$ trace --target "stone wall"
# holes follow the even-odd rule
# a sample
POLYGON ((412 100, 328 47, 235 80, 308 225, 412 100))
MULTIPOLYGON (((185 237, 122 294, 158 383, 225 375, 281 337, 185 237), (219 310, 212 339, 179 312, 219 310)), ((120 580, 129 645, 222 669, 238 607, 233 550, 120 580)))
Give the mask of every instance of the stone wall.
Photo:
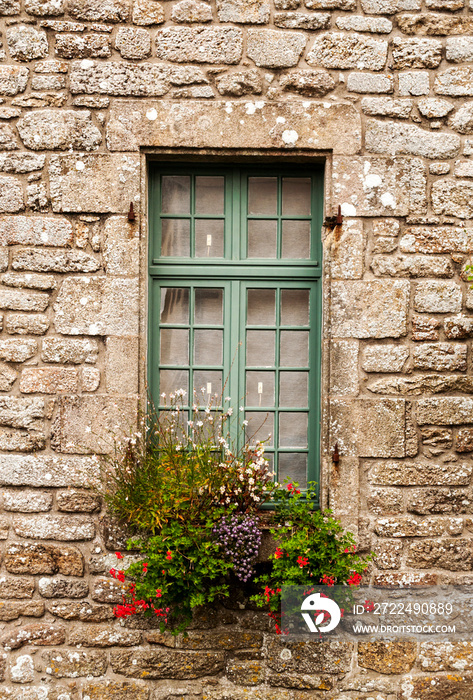
POLYGON ((163 0, 0 0, 1 38, 0 63, 0 475, 2 488, 0 598, 0 698, 7 700, 199 700, 321 700, 435 700, 473 697, 473 643, 392 641, 291 645, 272 634, 266 616, 244 608, 244 601, 199 616, 187 639, 175 639, 113 619, 111 607, 121 594, 106 572, 115 563, 114 550, 124 546, 123 534, 103 516, 98 499, 86 488, 97 467, 92 451, 107 451, 107 429, 128 426, 143 393, 146 344, 146 158, 180 154, 326 160, 326 215, 342 207, 343 225, 324 228, 325 272, 322 475, 324 499, 377 557, 368 576, 378 586, 473 582, 473 422, 472 375, 473 297, 463 271, 473 251, 473 164, 473 5, 465 0, 273 0, 163 0), (337 442, 341 461, 332 465, 331 452, 337 442), (137 218, 130 223, 126 215, 132 201, 137 218))

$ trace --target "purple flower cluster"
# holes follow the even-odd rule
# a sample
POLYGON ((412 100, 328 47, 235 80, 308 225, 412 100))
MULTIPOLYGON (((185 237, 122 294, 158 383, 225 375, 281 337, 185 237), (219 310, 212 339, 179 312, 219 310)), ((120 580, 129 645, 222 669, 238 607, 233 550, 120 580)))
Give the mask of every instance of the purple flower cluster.
POLYGON ((226 558, 233 562, 235 575, 245 583, 251 576, 253 572, 253 565, 257 557, 261 541, 261 533, 259 529, 259 521, 257 517, 243 514, 234 514, 228 517, 224 515, 213 529, 213 533, 226 558))

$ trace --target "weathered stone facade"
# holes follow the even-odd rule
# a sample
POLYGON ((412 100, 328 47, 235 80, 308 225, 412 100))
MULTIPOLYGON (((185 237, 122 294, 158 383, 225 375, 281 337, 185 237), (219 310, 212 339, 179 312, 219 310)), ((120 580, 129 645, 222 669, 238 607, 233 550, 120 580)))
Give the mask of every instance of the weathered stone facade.
POLYGON ((0 698, 7 700, 199 700, 333 700, 432 700, 473 698, 473 650, 470 642, 388 640, 291 644, 275 636, 265 615, 240 607, 210 611, 196 621, 186 640, 115 621, 111 610, 122 594, 106 571, 115 563, 114 550, 124 546, 123 534, 104 518, 99 500, 86 488, 98 467, 93 452, 107 452, 106 430, 129 426, 145 386, 147 283, 147 159, 181 154, 297 161, 326 160, 326 215, 342 209, 343 225, 324 228, 324 294, 322 478, 323 500, 376 556, 368 577, 377 587, 473 581, 473 381, 472 377, 473 297, 463 269, 473 255, 473 21, 471 0, 199 0, 0 0, 0 481, 1 487, 0 546, 0 698), (341 457, 337 465, 330 458, 335 442, 341 457), (137 221, 127 221, 131 202, 137 221))

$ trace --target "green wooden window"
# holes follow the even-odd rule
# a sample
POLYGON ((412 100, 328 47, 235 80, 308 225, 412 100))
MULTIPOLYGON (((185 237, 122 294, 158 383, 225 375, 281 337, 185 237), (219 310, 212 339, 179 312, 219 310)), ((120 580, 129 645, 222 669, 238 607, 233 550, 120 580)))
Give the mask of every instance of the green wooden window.
POLYGON ((319 458, 320 402, 321 269, 321 239, 323 195, 323 170, 319 167, 245 167, 178 165, 150 164, 150 240, 149 385, 154 399, 182 387, 191 398, 195 389, 205 404, 211 394, 230 396, 233 407, 243 406, 249 436, 267 440, 266 452, 281 482, 287 476, 305 486, 308 479, 317 480, 319 458))

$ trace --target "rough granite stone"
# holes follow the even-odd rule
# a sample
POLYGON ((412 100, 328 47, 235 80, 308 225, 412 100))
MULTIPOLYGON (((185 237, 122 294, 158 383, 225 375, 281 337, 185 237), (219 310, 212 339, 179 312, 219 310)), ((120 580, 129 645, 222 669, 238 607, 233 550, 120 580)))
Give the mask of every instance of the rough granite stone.
POLYGON ((74 19, 95 22, 113 22, 128 21, 130 10, 130 0, 69 0, 68 5, 68 12, 74 19))
POLYGON ((206 2, 201 2, 197 0, 181 0, 181 1, 172 6, 171 18, 174 22, 181 23, 204 23, 212 21, 212 10, 210 5, 206 2))
POLYGON ((403 71, 398 74, 399 95, 404 96, 417 96, 429 94, 430 88, 430 82, 429 73, 426 71, 403 71))
POLYGON ((355 72, 353 72, 348 75, 347 84, 347 90, 350 92, 355 92, 363 94, 368 93, 392 93, 394 89, 394 83, 392 75, 355 72))
POLYGON ((389 34, 392 30, 392 22, 385 18, 361 16, 352 16, 347 15, 336 18, 335 23, 338 29, 349 31, 380 33, 384 33, 389 34))
POLYGON ((466 371, 467 367, 467 349, 466 345, 453 344, 447 343, 427 343, 414 348, 413 358, 414 362, 414 368, 422 370, 449 371, 459 370, 460 371, 466 371))
POLYGON ((298 62, 305 47, 307 42, 305 35, 300 32, 292 32, 272 30, 249 29, 247 40, 247 56, 254 61, 256 65, 268 68, 285 68, 295 66, 298 62))
POLYGON ((434 39, 405 39, 398 37, 394 37, 392 41, 392 68, 395 70, 403 70, 407 68, 435 68, 440 64, 442 57, 442 42, 434 39))
POLYGON ((461 63, 473 60, 473 37, 469 36, 461 36, 457 37, 449 37, 446 41, 446 55, 447 61, 455 63, 461 63))
POLYGON ((164 649, 156 650, 135 650, 129 651, 121 650, 111 651, 110 662, 114 672, 129 677, 135 678, 160 679, 172 677, 176 679, 191 679, 215 674, 224 669, 224 653, 220 651, 208 651, 192 652, 164 649))
POLYGON ((101 266, 100 260, 93 256, 80 250, 54 251, 54 252, 43 249, 38 250, 34 248, 19 248, 12 254, 12 268, 15 270, 24 270, 38 272, 57 272, 61 273, 80 272, 88 273, 97 271, 101 266))
POLYGON ((443 464, 433 462, 429 463, 425 462, 391 461, 387 462, 376 462, 371 466, 369 474, 369 481, 374 484, 389 486, 468 486, 473 472, 473 467, 468 464, 449 463, 443 464))
POLYGON ((307 56, 307 64, 316 65, 332 69, 348 69, 353 68, 371 70, 381 70, 386 64, 388 45, 387 41, 367 37, 331 32, 317 37, 307 56))
POLYGON ((424 253, 428 254, 451 253, 473 253, 473 230, 470 228, 450 227, 413 227, 405 228, 399 244, 400 250, 407 253, 424 253))
POLYGON ((412 111, 413 105, 413 101, 408 99, 403 99, 403 100, 386 97, 367 97, 362 99, 361 106, 364 113, 373 116, 384 116, 402 118, 408 118, 412 111))
POLYGON ((270 3, 266 0, 217 0, 217 11, 219 22, 231 22, 245 24, 268 24, 270 16, 270 3))
POLYGON ((358 645, 358 665, 363 668, 367 668, 383 674, 395 674, 408 673, 412 668, 417 656, 417 646, 414 640, 407 639, 405 640, 396 640, 386 641, 382 640, 370 641, 361 641, 358 645))
POLYGON ((424 313, 457 313, 461 311, 462 301, 462 289, 455 281, 424 281, 417 283, 415 290, 414 303, 414 307, 417 312, 424 313))
POLYGON ((29 71, 27 67, 19 66, 14 66, 0 65, 0 95, 5 96, 14 96, 25 90, 28 81, 29 71))
POLYGON ((6 32, 7 43, 10 54, 12 58, 20 61, 29 61, 34 59, 43 58, 48 55, 49 50, 46 32, 34 28, 30 26, 20 25, 8 28, 6 32))
POLYGON ((421 0, 362 0, 362 7, 364 12, 370 14, 395 14, 404 10, 420 10, 421 6, 421 0))
POLYGON ((424 13, 420 12, 413 14, 399 14, 396 19, 399 28, 404 34, 426 35, 449 36, 457 34, 471 34, 473 27, 473 19, 466 16, 458 15, 451 16, 429 12, 424 13))
POLYGON ((3 491, 3 508, 7 511, 27 513, 36 512, 45 512, 51 509, 53 500, 51 493, 41 492, 37 492, 33 490, 23 489, 20 491, 3 491))
POLYGON ((421 255, 374 255, 370 267, 376 276, 405 277, 433 277, 448 278, 454 276, 454 269, 451 262, 448 258, 433 258, 429 256, 421 255))
POLYGON ((9 362, 23 362, 36 354, 38 350, 38 341, 31 339, 18 340, 8 339, 2 339, 0 342, 0 359, 9 362))
POLYGON ((79 676, 103 676, 107 667, 107 659, 104 652, 98 651, 62 650, 45 651, 42 657, 45 663, 47 674, 56 678, 76 678, 79 676))
POLYGON ((279 12, 274 14, 274 23, 276 27, 290 29, 313 30, 326 29, 330 27, 330 15, 327 13, 317 13, 289 12, 279 12))
POLYGON ((449 120, 449 126, 460 133, 465 134, 473 134, 473 102, 469 102, 464 104, 453 114, 449 120))
POLYGON ((74 58, 80 58, 84 59, 93 58, 107 58, 111 56, 111 51, 110 40, 108 36, 97 34, 85 34, 81 35, 73 34, 56 34, 55 54, 63 58, 69 59, 74 58))
POLYGON ((366 133, 365 138, 366 148, 368 152, 390 155, 406 154, 417 155, 432 159, 450 158, 455 156, 459 153, 461 142, 459 137, 453 134, 433 133, 412 124, 400 124, 396 122, 388 122, 369 119, 366 123, 366 133))
POLYGON ((0 213, 14 213, 24 209, 24 195, 21 182, 17 178, 9 177, 0 177, 0 213))
POLYGON ((392 345, 370 345, 366 346, 363 353, 362 368, 367 372, 401 372, 409 355, 409 348, 403 345, 392 345))
POLYGON ((14 632, 8 633, 2 637, 1 643, 6 650, 9 651, 18 649, 25 645, 42 646, 52 646, 64 644, 66 636, 64 627, 49 624, 39 623, 23 625, 21 629, 14 632))
POLYGON ((82 576, 84 567, 82 555, 76 548, 68 545, 62 545, 58 546, 49 544, 25 543, 17 542, 8 546, 5 554, 4 563, 8 572, 14 574, 29 574, 33 575, 42 574, 53 574, 60 573, 67 576, 82 576))
POLYGON ((97 680, 92 681, 88 680, 83 685, 83 694, 90 698, 90 700, 148 700, 150 689, 146 682, 136 682, 113 680, 97 680))
POLYGON ((45 362, 80 364, 84 362, 89 363, 95 363, 98 358, 98 346, 97 341, 90 339, 72 339, 47 337, 43 340, 41 358, 45 362))
POLYGON ((29 14, 37 16, 57 16, 63 14, 65 9, 65 4, 64 0, 25 0, 25 11, 29 14))
POLYGON ((309 97, 321 97, 332 91, 335 86, 335 82, 331 74, 323 70, 318 70, 300 69, 302 70, 292 71, 280 77, 280 85, 283 91, 288 92, 294 92, 309 97))
POLYGON ((473 563, 473 540, 468 538, 446 538, 438 540, 427 539, 415 541, 408 546, 407 561, 408 566, 422 569, 427 568, 436 568, 445 569, 451 571, 471 571, 471 567, 473 563))
POLYGON ((96 494, 84 491, 79 491, 71 489, 63 491, 58 491, 56 494, 57 507, 60 512, 84 512, 91 513, 100 510, 101 501, 100 497, 96 494))
POLYGON ((251 69, 246 71, 225 73, 216 77, 215 82, 218 91, 221 95, 240 96, 250 94, 261 94, 263 87, 263 81, 259 72, 255 69, 251 69))
POLYGON ((418 401, 417 406, 417 420, 420 425, 432 424, 435 425, 454 425, 466 423, 473 423, 473 399, 465 397, 446 397, 444 398, 425 398, 418 401))
POLYGON ((115 47, 119 52, 123 58, 130 59, 143 59, 147 57, 151 54, 151 37, 147 30, 140 28, 121 27, 118 31, 115 38, 115 47))
POLYGON ((182 63, 186 62, 235 64, 240 61, 242 54, 242 33, 240 29, 232 27, 170 27, 159 31, 156 35, 156 45, 157 55, 159 59, 182 63))
POLYGON ((418 101, 417 106, 421 114, 429 119, 436 119, 444 117, 454 109, 454 106, 446 100, 438 98, 424 98, 418 101))
POLYGON ((43 314, 7 314, 5 321, 5 331, 10 334, 29 335, 44 335, 50 327, 50 321, 47 315, 43 314))
POLYGON ((133 630, 127 630, 120 627, 109 625, 99 625, 95 626, 91 629, 89 625, 85 626, 80 626, 73 628, 69 635, 69 644, 84 647, 104 647, 126 646, 124 647, 139 645, 141 640, 141 632, 133 630))
POLYGON ((134 0, 132 11, 132 20, 134 24, 142 26, 148 26, 164 23, 164 13, 163 6, 156 0, 134 0))
POLYGON ((449 68, 443 72, 437 74, 434 84, 434 92, 437 94, 455 97, 468 96, 473 96, 473 68, 468 66, 449 68))

